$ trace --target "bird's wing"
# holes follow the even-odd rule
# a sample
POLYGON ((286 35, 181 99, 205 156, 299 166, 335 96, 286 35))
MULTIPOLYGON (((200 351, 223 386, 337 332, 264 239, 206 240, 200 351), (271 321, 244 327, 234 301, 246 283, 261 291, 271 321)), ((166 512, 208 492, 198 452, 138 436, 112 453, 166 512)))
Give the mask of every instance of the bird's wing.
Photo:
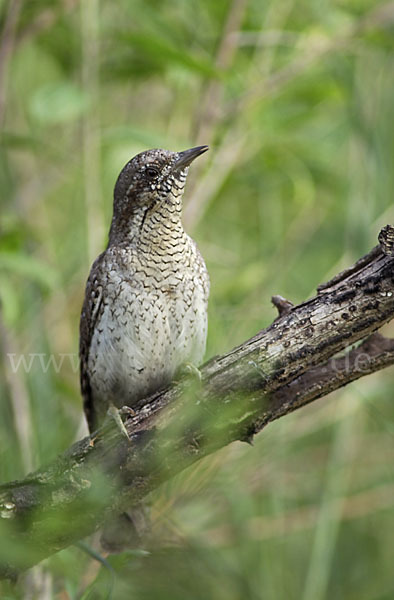
POLYGON ((100 279, 100 269, 104 254, 103 252, 93 264, 90 273, 86 286, 85 295, 80 320, 80 337, 79 346, 80 368, 80 381, 81 391, 83 398, 85 415, 87 420, 90 432, 94 431, 97 427, 97 417, 90 382, 88 367, 89 354, 93 334, 98 318, 102 312, 103 304, 103 289, 100 279))

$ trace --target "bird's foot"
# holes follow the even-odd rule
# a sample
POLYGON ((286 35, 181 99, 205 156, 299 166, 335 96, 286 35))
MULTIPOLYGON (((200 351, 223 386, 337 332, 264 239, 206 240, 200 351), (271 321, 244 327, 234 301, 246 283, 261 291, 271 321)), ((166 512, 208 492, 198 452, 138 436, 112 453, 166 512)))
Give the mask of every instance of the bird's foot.
POLYGON ((130 442, 130 438, 127 431, 122 419, 122 416, 133 416, 136 414, 134 410, 128 406, 124 406, 119 409, 113 404, 111 403, 108 409, 107 413, 110 418, 114 419, 115 422, 122 435, 126 438, 128 442, 130 442))
POLYGON ((179 369, 177 374, 180 378, 185 377, 190 377, 196 381, 196 382, 200 383, 202 379, 201 371, 193 364, 188 362, 185 362, 179 369))

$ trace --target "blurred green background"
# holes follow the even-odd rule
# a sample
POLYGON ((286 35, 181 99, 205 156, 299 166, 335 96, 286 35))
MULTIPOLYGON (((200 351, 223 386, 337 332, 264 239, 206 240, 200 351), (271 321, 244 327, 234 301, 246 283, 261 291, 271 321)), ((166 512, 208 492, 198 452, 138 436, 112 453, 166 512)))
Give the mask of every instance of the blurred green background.
MULTIPOLYGON (((226 351, 269 324, 275 316, 269 297, 279 293, 296 303, 309 297, 320 283, 370 250, 382 225, 394 222, 394 3, 369 0, 214 0, 114 0, 0 0, 0 301, 0 481, 16 479, 57 455, 86 433, 78 384, 78 323, 85 282, 92 260, 104 247, 111 216, 113 184, 121 168, 135 153, 154 146, 178 151, 197 144, 209 144, 212 149, 192 166, 187 186, 184 215, 186 229, 196 239, 209 268, 212 283, 207 357, 226 351)), ((151 499, 158 548, 150 554, 128 553, 111 558, 116 574, 115 598, 162 599, 382 600, 394 598, 393 555, 394 551, 393 372, 390 368, 273 424, 256 439, 254 449, 237 443, 206 459, 158 490, 151 499)), ((109 575, 74 546, 49 559, 23 577, 15 588, 0 587, 1 597, 50 599, 105 598, 109 575)))

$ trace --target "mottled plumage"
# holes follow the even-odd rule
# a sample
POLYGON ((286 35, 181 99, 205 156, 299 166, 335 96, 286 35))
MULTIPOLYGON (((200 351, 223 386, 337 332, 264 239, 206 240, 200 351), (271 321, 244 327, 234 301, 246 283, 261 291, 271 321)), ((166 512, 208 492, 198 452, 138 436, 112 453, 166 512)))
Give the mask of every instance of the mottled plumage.
POLYGON ((80 350, 81 384, 85 410, 90 430, 94 430, 103 420, 111 403, 119 408, 125 405, 132 407, 142 398, 167 385, 181 366, 188 362, 198 366, 204 355, 207 330, 207 305, 209 290, 209 279, 205 264, 193 240, 185 233, 181 221, 182 198, 189 164, 208 147, 202 146, 178 153, 164 150, 151 150, 141 153, 128 162, 118 177, 114 192, 114 210, 107 248, 94 262, 88 279, 80 323, 80 350))

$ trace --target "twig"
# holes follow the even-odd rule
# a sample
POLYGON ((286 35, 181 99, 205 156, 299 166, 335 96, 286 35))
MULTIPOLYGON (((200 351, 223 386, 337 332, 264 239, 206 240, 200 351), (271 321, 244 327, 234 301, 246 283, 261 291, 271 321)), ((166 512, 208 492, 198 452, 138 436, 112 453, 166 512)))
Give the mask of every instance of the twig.
POLYGON ((284 315, 289 313, 290 311, 294 306, 294 304, 290 301, 279 295, 274 295, 271 299, 272 304, 277 308, 280 317, 284 315))
MULTIPOLYGON (((200 104, 200 108, 195 127, 195 136, 198 142, 207 144, 211 143, 214 127, 221 115, 221 108, 223 92, 223 81, 219 79, 214 79, 209 81, 200 104)), ((240 28, 248 0, 233 0, 226 20, 216 56, 215 65, 219 70, 224 71, 229 68, 231 64, 238 47, 238 43, 234 34, 240 28)))
POLYGON ((0 49, 0 127, 4 122, 7 91, 7 85, 8 63, 13 51, 16 29, 22 3, 21 0, 9 0, 8 4, 8 8, 3 29, 1 36, 0 49))

